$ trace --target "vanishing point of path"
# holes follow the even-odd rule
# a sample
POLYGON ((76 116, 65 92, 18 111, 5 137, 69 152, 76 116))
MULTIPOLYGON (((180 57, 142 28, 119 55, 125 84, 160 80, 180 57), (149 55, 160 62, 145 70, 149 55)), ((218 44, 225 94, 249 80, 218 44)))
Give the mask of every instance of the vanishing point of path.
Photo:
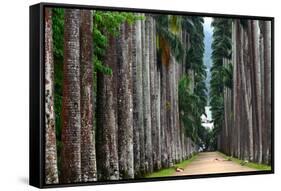
POLYGON ((183 172, 177 172, 173 175, 175 176, 186 175, 205 174, 220 173, 235 172, 256 171, 256 169, 253 169, 245 166, 241 166, 241 165, 232 161, 229 161, 224 158, 217 152, 203 152, 198 154, 197 158, 193 161, 185 168, 183 172))

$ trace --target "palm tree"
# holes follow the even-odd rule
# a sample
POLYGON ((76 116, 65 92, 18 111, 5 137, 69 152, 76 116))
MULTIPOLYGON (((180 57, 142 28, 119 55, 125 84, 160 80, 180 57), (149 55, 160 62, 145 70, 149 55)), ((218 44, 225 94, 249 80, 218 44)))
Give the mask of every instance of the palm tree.
MULTIPOLYGON (((233 60, 234 65, 238 64, 236 60, 241 60, 241 68, 240 72, 241 78, 241 86, 242 96, 244 104, 241 103, 240 105, 245 106, 243 112, 245 115, 241 113, 240 115, 244 116, 241 126, 245 126, 241 129, 244 130, 242 137, 244 133, 243 141, 246 148, 243 149, 244 156, 241 156, 241 158, 253 161, 254 153, 254 140, 253 135, 254 137, 253 118, 253 111, 251 102, 252 96, 251 74, 249 69, 251 64, 252 63, 248 62, 247 55, 251 55, 248 47, 246 42, 251 40, 248 39, 246 30, 250 27, 242 20, 235 20, 233 23, 233 29, 237 29, 233 31, 233 41, 238 41, 241 45, 241 47, 233 47, 233 58, 236 57, 233 60), (239 56, 242 59, 238 59, 239 56), (240 31, 241 34, 237 33, 240 31), (246 126, 244 125, 246 122, 246 126)), ((236 74, 233 75, 236 76, 236 74)))
POLYGON ((118 157, 117 138, 116 134, 118 130, 116 113, 117 113, 116 103, 116 99, 117 91, 115 87, 116 80, 117 76, 116 70, 117 64, 117 58, 116 49, 117 51, 116 38, 112 35, 108 34, 108 44, 105 55, 104 60, 104 66, 112 69, 112 74, 106 74, 99 72, 97 74, 97 136, 96 134, 97 140, 96 146, 97 152, 97 160, 98 180, 119 180, 119 166, 118 157))
POLYGON ((118 73, 118 90, 117 97, 118 101, 117 105, 118 119, 118 145, 119 163, 119 167, 120 179, 134 178, 134 170, 133 147, 133 110, 132 87, 132 30, 132 26, 127 23, 123 23, 121 27, 120 37, 118 37, 118 73))
POLYGON ((93 80, 94 70, 92 62, 93 56, 93 49, 92 45, 93 41, 93 35, 92 31, 93 27, 93 18, 91 10, 81 10, 81 18, 80 29, 81 33, 80 37, 81 63, 81 116, 81 177, 84 182, 97 180, 96 173, 96 159, 95 142, 94 119, 94 110, 93 95, 94 91, 93 86, 93 80))
POLYGON ((45 112, 46 130, 45 139, 46 137, 45 146, 45 184, 51 184, 58 183, 57 155, 56 143, 55 124, 54 98, 54 71, 53 48, 53 41, 52 34, 53 36, 52 25, 52 9, 46 7, 45 12, 45 69, 45 106, 46 110, 45 112))
POLYGON ((79 36, 80 32, 79 28, 80 24, 80 11, 77 9, 65 9, 65 15, 64 46, 64 52, 63 87, 62 119, 63 122, 62 127, 62 168, 61 179, 62 183, 66 183, 81 182, 81 127, 80 86, 80 51, 79 36))
POLYGON ((272 113, 271 112, 271 78, 272 78, 271 74, 272 70, 271 65, 271 25, 270 21, 264 21, 264 84, 264 93, 265 99, 264 97, 265 103, 265 123, 264 121, 265 126, 263 128, 265 129, 265 133, 266 137, 265 136, 266 141, 266 145, 264 145, 265 148, 266 146, 265 153, 264 163, 269 164, 271 164, 271 129, 272 125, 271 118, 272 113))
POLYGON ((253 51, 253 67, 255 75, 255 89, 256 91, 254 92, 256 96, 254 101, 256 102, 256 109, 257 121, 258 141, 258 146, 257 150, 258 152, 258 156, 257 160, 260 164, 262 161, 262 119, 261 112, 262 108, 261 103, 262 103, 261 98, 262 100, 261 89, 261 68, 259 44, 259 30, 258 21, 253 21, 251 22, 252 28, 252 37, 253 41, 252 45, 253 51))
POLYGON ((167 116, 166 118, 167 112, 167 95, 166 97, 167 91, 167 86, 166 82, 167 76, 167 70, 165 65, 161 64, 160 67, 160 71, 161 71, 160 76, 160 80, 161 92, 160 90, 161 97, 161 101, 160 99, 161 104, 160 108, 161 128, 161 166, 163 167, 167 167, 169 166, 168 159, 168 143, 169 145, 167 138, 168 134, 167 127, 167 116))
POLYGON ((143 102, 144 124, 144 130, 145 138, 144 136, 145 144, 145 172, 152 172, 153 170, 152 150, 151 129, 151 100, 150 93, 151 95, 150 82, 150 55, 151 57, 150 50, 151 46, 150 40, 151 20, 150 15, 146 15, 146 18, 144 22, 143 20, 144 33, 143 46, 144 44, 143 53, 143 68, 142 66, 143 71, 142 75, 143 75, 143 102))
MULTIPOLYGON (((174 56, 178 61, 182 59, 182 55, 183 51, 182 44, 179 37, 177 33, 181 30, 181 21, 180 17, 172 16, 156 16, 155 19, 156 19, 157 45, 157 53, 160 57, 159 61, 161 62, 160 66, 161 72, 161 79, 160 77, 161 85, 161 89, 155 90, 159 92, 159 100, 162 104, 160 111, 160 116, 161 120, 155 120, 162 124, 161 127, 161 134, 153 133, 159 136, 162 140, 166 146, 161 149, 157 148, 154 149, 158 150, 161 154, 162 161, 162 166, 173 165, 177 157, 177 153, 176 126, 176 110, 174 102, 175 94, 174 88, 177 87, 176 82, 175 72, 176 66, 172 65, 176 62, 172 60, 174 56)), ((161 105, 159 102, 159 107, 161 105)))
POLYGON ((160 99, 158 99, 160 95, 159 96, 160 87, 158 84, 159 73, 157 65, 156 44, 156 23, 155 18, 156 17, 152 16, 148 19, 150 19, 150 34, 149 39, 150 37, 150 54, 149 58, 150 76, 150 88, 151 92, 150 96, 151 102, 151 128, 152 146, 152 150, 153 166, 154 170, 157 170, 161 168, 161 164, 160 137, 160 105, 160 99))
POLYGON ((271 97, 270 92, 269 77, 270 60, 268 51, 270 50, 270 35, 269 28, 264 21, 250 20, 233 20, 231 28, 228 22, 221 19, 215 19, 213 23, 214 29, 213 53, 212 54, 213 61, 211 87, 211 101, 213 116, 219 142, 219 148, 226 153, 244 160, 267 163, 267 159, 270 155, 270 150, 267 146, 270 135, 270 118, 271 114, 268 105, 272 104, 267 100, 271 97), (229 41, 231 35, 232 43, 229 41), (221 117, 223 110, 224 112, 223 117, 221 117))
MULTIPOLYGON (((141 177, 142 175, 143 168, 140 166, 143 166, 144 162, 143 151, 145 150, 144 143, 144 136, 143 131, 144 133, 143 124, 143 98, 142 93, 143 95, 142 76, 142 46, 143 48, 142 39, 142 22, 141 20, 137 20, 134 26, 135 28, 135 32, 133 32, 133 46, 133 53, 135 56, 135 58, 133 58, 132 65, 133 75, 132 73, 133 79, 133 107, 134 105, 133 111, 133 115, 134 121, 133 119, 134 135, 134 165, 135 177, 141 177)), ((141 14, 138 15, 141 16, 141 14)))

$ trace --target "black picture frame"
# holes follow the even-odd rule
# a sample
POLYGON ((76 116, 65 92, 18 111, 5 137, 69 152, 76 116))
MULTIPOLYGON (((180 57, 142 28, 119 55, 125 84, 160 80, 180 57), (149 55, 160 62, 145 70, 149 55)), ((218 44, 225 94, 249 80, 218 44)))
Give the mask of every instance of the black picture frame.
POLYGON ((36 187, 41 188, 67 187, 72 186, 98 185, 105 184, 118 184, 123 183, 146 182, 172 180, 191 179, 216 177, 239 176, 251 175, 268 174, 273 174, 275 169, 274 152, 274 17, 255 16, 209 13, 190 12, 166 10, 142 9, 135 8, 109 7, 89 5, 61 4, 59 3, 41 3, 30 6, 29 10, 30 16, 30 34, 29 38, 30 48, 30 78, 29 85, 30 83, 29 101, 30 105, 29 112, 30 119, 29 124, 30 124, 29 135, 29 184, 36 187), (271 159, 271 170, 265 170, 250 172, 238 172, 196 175, 170 177, 152 178, 145 178, 129 180, 103 181, 80 183, 58 184, 52 184, 46 185, 44 182, 44 152, 45 132, 44 128, 45 120, 44 79, 45 75, 44 70, 44 7, 78 8, 76 9, 91 9, 109 11, 140 12, 138 13, 151 13, 177 15, 197 16, 201 16, 223 18, 249 19, 258 20, 264 20, 271 21, 271 58, 272 62, 271 64, 272 70, 271 74, 272 88, 271 87, 272 95, 272 115, 271 122, 272 120, 271 148, 272 152, 271 159))

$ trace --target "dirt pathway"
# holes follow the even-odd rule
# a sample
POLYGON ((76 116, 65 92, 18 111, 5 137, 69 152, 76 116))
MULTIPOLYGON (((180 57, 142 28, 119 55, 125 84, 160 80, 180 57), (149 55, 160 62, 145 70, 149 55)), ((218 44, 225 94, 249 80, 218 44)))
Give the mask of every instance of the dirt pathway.
POLYGON ((257 171, 255 170, 257 169, 252 169, 248 167, 244 166, 242 166, 232 161, 228 161, 223 158, 219 153, 215 152, 204 152, 198 154, 197 158, 193 161, 185 168, 183 172, 175 172, 174 176, 186 175, 203 174, 221 173, 234 172, 257 171))

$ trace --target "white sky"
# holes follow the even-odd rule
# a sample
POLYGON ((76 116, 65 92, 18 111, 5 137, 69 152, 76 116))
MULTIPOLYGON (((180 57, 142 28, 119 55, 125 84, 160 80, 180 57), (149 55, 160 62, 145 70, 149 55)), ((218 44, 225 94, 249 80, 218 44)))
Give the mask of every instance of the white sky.
POLYGON ((213 21, 212 17, 204 17, 204 24, 206 24, 211 25, 212 19, 213 21))
POLYGON ((211 17, 204 17, 204 30, 206 30, 212 32, 213 30, 213 28, 212 28, 211 24, 213 20, 213 18, 211 17))

